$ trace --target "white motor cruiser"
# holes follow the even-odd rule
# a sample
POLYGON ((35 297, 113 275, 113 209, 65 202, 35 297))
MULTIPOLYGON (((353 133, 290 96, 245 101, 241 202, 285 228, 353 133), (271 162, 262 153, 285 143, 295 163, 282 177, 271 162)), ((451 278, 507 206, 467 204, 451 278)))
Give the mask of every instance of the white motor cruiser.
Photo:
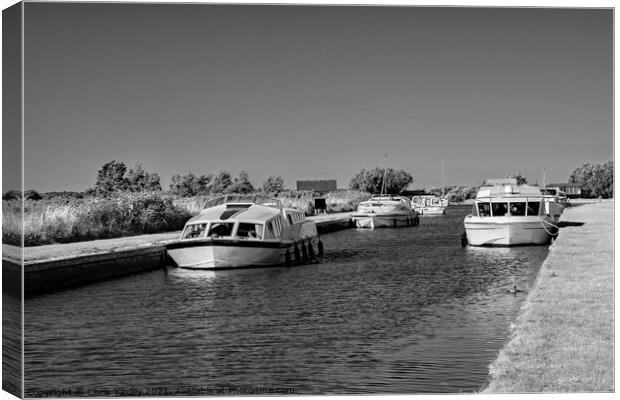
POLYGON ((445 215, 445 210, 448 206, 448 200, 445 198, 432 195, 425 195, 423 196, 414 196, 412 199, 412 204, 414 211, 422 215, 445 215))
POLYGON ((557 231, 554 217, 546 213, 545 201, 543 195, 538 187, 525 185, 517 185, 516 179, 499 179, 495 180, 487 180, 478 192, 473 207, 472 214, 465 217, 464 222, 467 242, 473 246, 501 246, 546 244, 557 231))
POLYGON ((378 228, 391 227, 410 226, 418 224, 418 218, 416 213, 412 209, 410 200, 406 197, 393 195, 377 195, 366 201, 360 203, 356 212, 351 217, 357 228, 378 228))
POLYGON ((316 223, 306 220, 304 213, 299 210, 282 208, 279 200, 259 195, 225 195, 206 202, 204 211, 188 220, 179 239, 166 245, 167 254, 179 267, 194 269, 226 269, 259 266, 289 265, 311 260, 322 253, 322 244, 319 240, 316 223))

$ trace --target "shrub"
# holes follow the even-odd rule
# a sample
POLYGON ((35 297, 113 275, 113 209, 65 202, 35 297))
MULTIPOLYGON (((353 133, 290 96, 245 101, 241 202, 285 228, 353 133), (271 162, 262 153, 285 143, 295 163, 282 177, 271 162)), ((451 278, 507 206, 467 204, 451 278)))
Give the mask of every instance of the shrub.
POLYGON ((356 173, 356 175, 350 180, 350 189, 377 194, 381 193, 383 188, 384 179, 385 177, 385 194, 398 194, 413 181, 413 177, 410 174, 403 170, 397 170, 390 168, 385 169, 376 167, 374 169, 370 170, 363 169, 356 173))
POLYGON ((35 201, 40 200, 43 198, 42 197, 37 191, 33 190, 26 190, 24 193, 24 198, 27 200, 33 200, 35 201))
POLYGON ((173 194, 183 197, 187 197, 210 194, 211 189, 211 183, 213 179, 213 174, 195 176, 191 171, 187 174, 182 176, 178 174, 172 176, 171 180, 170 189, 173 194))
POLYGON ((21 198, 21 191, 17 190, 10 190, 6 192, 2 197, 3 200, 11 201, 12 200, 20 200, 21 198))
POLYGON ((283 178, 279 175, 275 176, 271 176, 266 179, 263 183, 262 188, 265 193, 271 195, 277 195, 284 190, 284 182, 283 178))
POLYGON ((575 168, 571 173, 569 179, 569 183, 576 183, 580 185, 581 189, 581 196, 585 198, 592 197, 598 197, 609 198, 613 197, 614 179, 614 161, 609 161, 604 164, 596 164, 584 163, 575 168))

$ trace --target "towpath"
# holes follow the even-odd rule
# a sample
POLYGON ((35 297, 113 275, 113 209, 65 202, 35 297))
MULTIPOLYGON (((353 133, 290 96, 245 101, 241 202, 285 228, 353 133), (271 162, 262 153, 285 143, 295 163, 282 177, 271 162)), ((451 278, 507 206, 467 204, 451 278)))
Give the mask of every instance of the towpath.
POLYGON ((513 327, 510 340, 500 352, 497 359, 490 367, 490 380, 483 392, 490 393, 569 392, 614 392, 614 202, 599 202, 566 209, 561 220, 562 228, 557 239, 550 247, 550 251, 513 327))

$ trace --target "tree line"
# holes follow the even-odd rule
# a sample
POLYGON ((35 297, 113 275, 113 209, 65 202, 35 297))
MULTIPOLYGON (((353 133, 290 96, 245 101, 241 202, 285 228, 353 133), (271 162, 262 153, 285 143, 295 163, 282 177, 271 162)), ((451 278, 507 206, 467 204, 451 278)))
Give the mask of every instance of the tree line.
MULTIPOLYGON (((184 175, 176 174, 172 176, 169 190, 172 194, 183 197, 231 193, 250 193, 261 192, 271 195, 277 195, 285 191, 284 180, 280 175, 270 176, 258 187, 254 187, 246 171, 241 171, 237 177, 233 177, 229 172, 221 170, 214 174, 195 174, 191 172, 184 175)), ((141 162, 136 162, 134 166, 128 169, 124 162, 113 160, 106 163, 98 170, 94 186, 85 191, 88 196, 106 197, 119 192, 145 192, 162 190, 159 174, 146 171, 141 162)), ((348 184, 350 189, 373 194, 398 194, 415 180, 406 170, 376 167, 372 169, 362 169, 353 176, 348 184)), ((584 163, 576 167, 569 176, 569 182, 581 185, 582 198, 613 198, 613 160, 602 164, 584 163)), ((427 193, 440 196, 442 192, 449 201, 460 202, 475 197, 478 187, 472 186, 453 185, 445 188, 432 187, 424 189, 427 193)), ((62 197, 83 198, 82 192, 53 192, 41 194, 33 190, 25 190, 24 195, 25 199, 32 200, 46 199, 58 196, 62 197)), ((506 178, 515 178, 519 184, 526 184, 528 179, 519 172, 513 172, 506 178)), ((3 200, 12 200, 21 198, 18 190, 11 190, 3 195, 3 200)))
POLYGON ((603 164, 582 163, 572 171, 569 177, 569 183, 579 184, 581 188, 581 197, 590 198, 613 198, 614 190, 614 161, 608 161, 603 164))
MULTIPOLYGON (((172 175, 169 187, 170 193, 183 197, 230 193, 250 193, 261 191, 272 194, 276 194, 283 189, 284 181, 281 176, 271 176, 263 184, 261 188, 256 189, 250 181, 249 174, 242 170, 237 177, 233 177, 229 172, 221 170, 214 174, 195 174, 191 172, 184 175, 178 174, 172 175)), ((116 191, 138 192, 143 191, 162 191, 159 174, 145 171, 141 163, 136 163, 135 167, 127 171, 125 163, 117 161, 109 161, 98 171, 95 185, 88 192, 96 196, 105 197, 116 191)))

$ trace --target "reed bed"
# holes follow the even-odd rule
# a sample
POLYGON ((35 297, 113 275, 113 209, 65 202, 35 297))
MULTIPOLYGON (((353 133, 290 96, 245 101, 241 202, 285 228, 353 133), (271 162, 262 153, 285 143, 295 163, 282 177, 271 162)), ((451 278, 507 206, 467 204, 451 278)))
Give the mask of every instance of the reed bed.
POLYGON ((295 208, 304 211, 306 215, 312 215, 315 213, 314 200, 318 197, 325 198, 326 202, 326 212, 331 213, 348 212, 355 211, 360 202, 367 200, 371 197, 370 193, 353 190, 347 190, 345 191, 338 191, 330 192, 324 195, 317 194, 313 192, 295 192, 293 191, 281 194, 278 197, 284 207, 295 208))
POLYGON ((173 205, 179 209, 186 211, 189 215, 196 215, 202 211, 206 202, 218 196, 211 195, 209 196, 180 197, 173 198, 173 205))
POLYGON ((314 199, 316 196, 313 192, 305 191, 287 191, 279 194, 278 199, 281 203, 284 208, 293 208, 302 211, 307 215, 313 215, 315 211, 314 204, 314 199))
MULTIPOLYGON (((24 215, 23 234, 25 247, 56 243, 64 243, 135 235, 180 230, 191 215, 188 211, 174 205, 172 196, 156 192, 145 192, 141 193, 122 193, 110 198, 98 198, 67 200, 24 201, 24 215)), ((17 246, 21 245, 21 219, 18 201, 3 202, 3 243, 17 246)))
POLYGON ((19 246, 21 245, 22 229, 22 215, 21 202, 12 200, 11 201, 2 201, 2 223, 3 243, 19 246))
POLYGON ((351 190, 345 191, 329 192, 325 197, 326 201, 327 211, 331 213, 346 212, 356 211, 360 202, 367 200, 371 198, 371 194, 366 192, 351 190))
MULTIPOLYGON (((24 205, 23 237, 25 246, 34 246, 58 243, 66 243, 181 230, 187 219, 201 211, 207 201, 217 195, 183 198, 164 192, 142 192, 138 193, 119 193, 109 198, 93 198, 75 199, 59 198, 47 200, 25 200, 24 205)), ((3 243, 17 246, 21 245, 22 234, 21 201, 3 201, 3 243)), ((328 193, 325 197, 328 212, 344 212, 356 210, 358 203, 369 198, 370 194, 351 190, 328 193)), ((284 207, 299 209, 307 215, 315 214, 314 201, 318 194, 305 191, 284 191, 277 196, 284 207)))

